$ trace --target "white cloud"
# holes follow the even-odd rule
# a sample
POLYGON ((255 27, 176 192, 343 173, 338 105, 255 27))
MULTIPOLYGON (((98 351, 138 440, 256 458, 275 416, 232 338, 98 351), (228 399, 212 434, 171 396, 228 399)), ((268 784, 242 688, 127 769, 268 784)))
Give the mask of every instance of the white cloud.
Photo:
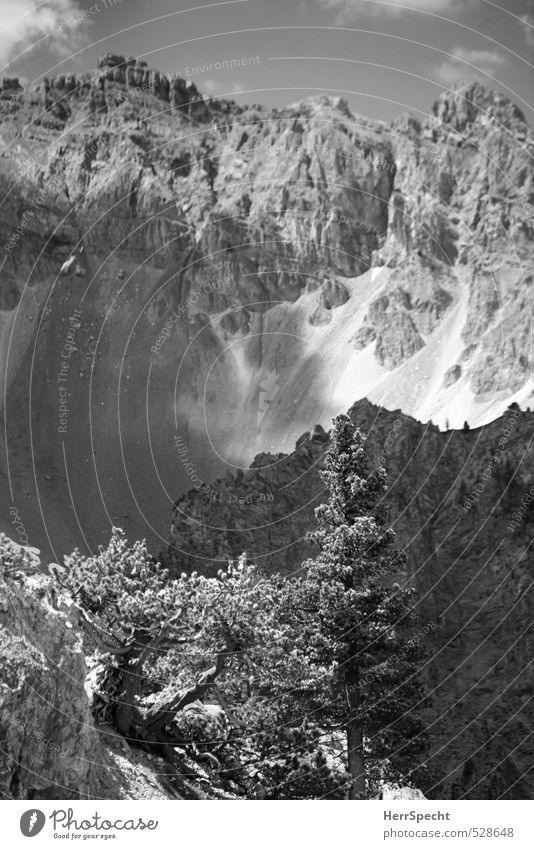
POLYGON ((41 44, 58 53, 64 54, 70 41, 70 51, 74 50, 73 39, 74 31, 57 24, 71 18, 80 10, 76 0, 20 0, 0 0, 0 63, 4 64, 22 54, 22 59, 26 49, 35 45, 40 39, 47 38, 41 44))
POLYGON ((472 0, 389 0, 383 3, 370 0, 316 0, 323 8, 337 11, 337 22, 346 22, 363 13, 379 15, 389 14, 398 16, 411 10, 445 15, 462 7, 466 7, 472 0))
POLYGON ((240 93, 244 91, 244 87, 240 84, 236 83, 229 85, 228 82, 208 78, 197 84, 201 92, 205 92, 209 96, 217 96, 223 94, 227 95, 240 93))
POLYGON ((200 85, 201 90, 205 91, 209 95, 215 95, 223 91, 220 81, 209 78, 202 81, 200 85))
POLYGON ((453 55, 436 68, 434 72, 437 78, 442 82, 448 85, 452 85, 460 80, 471 79, 483 80, 488 83, 487 76, 493 76, 506 61, 504 56, 496 51, 465 49, 457 47, 453 50, 453 55))

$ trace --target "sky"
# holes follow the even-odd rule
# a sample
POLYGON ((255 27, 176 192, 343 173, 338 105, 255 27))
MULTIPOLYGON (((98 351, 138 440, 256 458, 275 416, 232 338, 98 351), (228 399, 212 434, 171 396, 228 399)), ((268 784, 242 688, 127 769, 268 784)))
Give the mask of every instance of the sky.
POLYGON ((426 115, 441 92, 463 79, 476 79, 504 93, 518 104, 530 123, 534 123, 534 0, 405 0, 224 0, 220 3, 197 0, 0 0, 0 78, 17 77, 27 85, 58 73, 88 71, 96 67, 98 57, 108 52, 143 59, 151 67, 193 79, 202 94, 227 96, 246 104, 259 103, 279 107, 322 93, 346 98, 353 112, 388 121, 407 111, 419 117, 426 115), (208 67, 231 59, 248 59, 223 68, 208 67))

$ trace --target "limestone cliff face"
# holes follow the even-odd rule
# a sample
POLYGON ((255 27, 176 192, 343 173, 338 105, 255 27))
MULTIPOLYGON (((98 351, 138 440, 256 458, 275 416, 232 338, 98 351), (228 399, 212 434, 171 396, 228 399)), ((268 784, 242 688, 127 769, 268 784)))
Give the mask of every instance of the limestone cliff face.
POLYGON ((192 84, 165 76, 135 60, 107 54, 94 74, 58 76, 21 95, 16 80, 5 81, 1 94, 10 107, 0 111, 0 243, 4 260, 0 273, 0 359, 6 396, 2 492, 11 492, 33 542, 56 559, 77 543, 86 548, 107 539, 111 522, 162 546, 172 502, 191 484, 174 444, 179 437, 200 479, 208 481, 234 465, 246 467, 262 451, 289 451, 311 421, 328 427, 330 418, 362 396, 425 420, 480 423, 496 417, 514 397, 524 404, 531 392, 528 305, 532 251, 532 134, 514 104, 474 84, 442 98, 424 123, 406 118, 387 125, 352 115, 343 99, 320 97, 279 110, 204 99, 192 84))
MULTIPOLYGON (((533 754, 530 732, 534 715, 532 704, 533 598, 529 551, 533 530, 532 430, 534 415, 513 410, 486 427, 477 430, 440 432, 438 428, 361 401, 352 408, 351 417, 368 435, 370 455, 388 468, 389 482, 386 497, 398 543, 408 553, 407 573, 398 577, 417 589, 421 636, 432 654, 426 674, 435 700, 428 718, 436 744, 429 765, 432 777, 425 795, 441 798, 531 798, 534 788, 528 773, 533 754)), ((193 491, 176 502, 168 561, 178 569, 189 568, 211 572, 220 567, 225 553, 236 556, 246 550, 250 560, 270 569, 294 574, 314 551, 303 536, 314 524, 313 510, 325 497, 317 471, 327 446, 325 433, 318 429, 305 435, 291 455, 260 455, 249 472, 230 475, 211 483, 211 492, 193 491)))
POLYGON ((404 299, 397 312, 411 318, 415 329, 405 336, 425 339, 420 355, 412 358, 410 366, 417 383, 415 407, 408 409, 399 394, 397 404, 420 419, 449 420, 459 427, 463 409, 471 424, 488 422, 505 407, 504 399, 530 399, 532 388, 530 373, 529 302, 532 279, 532 240, 534 232, 533 173, 528 163, 533 151, 533 135, 517 105, 476 83, 461 85, 453 94, 445 94, 434 104, 433 115, 420 125, 412 120, 397 123, 395 187, 390 199, 390 237, 381 252, 381 260, 393 268, 386 288, 404 299), (436 364, 448 366, 446 373, 439 375, 436 364))
POLYGON ((0 721, 2 744, 0 755, 0 792, 3 798, 26 799, 71 799, 86 798, 95 792, 105 759, 94 726, 84 685, 86 670, 81 638, 67 606, 57 602, 52 593, 49 578, 32 570, 28 562, 19 563, 20 547, 2 538, 1 542, 0 615, 0 635, 2 659, 0 678, 0 721))

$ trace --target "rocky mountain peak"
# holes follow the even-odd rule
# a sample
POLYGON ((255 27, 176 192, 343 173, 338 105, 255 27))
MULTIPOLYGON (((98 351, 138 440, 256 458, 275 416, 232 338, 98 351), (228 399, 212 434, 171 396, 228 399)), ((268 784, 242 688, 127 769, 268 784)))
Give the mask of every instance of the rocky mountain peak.
POLYGON ((486 125, 489 121, 494 121, 502 127, 512 130, 526 129, 526 121, 522 112, 515 103, 502 93, 494 91, 475 81, 464 81, 458 83, 451 89, 441 94, 439 98, 433 105, 433 113, 441 123, 449 125, 462 134, 474 124, 486 125))
POLYGON ((133 57, 127 57, 111 53, 107 53, 99 57, 97 64, 97 68, 118 67, 125 67, 135 65, 139 67, 147 67, 147 63, 143 60, 140 60, 133 57))

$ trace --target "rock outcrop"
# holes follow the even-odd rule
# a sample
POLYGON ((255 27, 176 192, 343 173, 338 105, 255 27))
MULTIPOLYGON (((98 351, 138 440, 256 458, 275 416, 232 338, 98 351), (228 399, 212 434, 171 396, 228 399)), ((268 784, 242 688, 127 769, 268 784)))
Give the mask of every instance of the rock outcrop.
POLYGON ((56 584, 46 575, 34 549, 19 545, 0 534, 0 739, 0 798, 5 799, 31 800, 44 799, 78 800, 84 799, 178 799, 179 795, 166 780, 160 759, 133 748, 108 725, 95 726, 90 708, 87 671, 76 609, 67 598, 58 595, 56 584))
POLYGON ((68 606, 56 597, 50 579, 39 572, 29 558, 5 538, 0 538, 1 575, 0 580, 0 635, 2 659, 0 681, 0 720, 2 744, 0 755, 0 793, 4 799, 87 799, 98 782, 97 772, 105 760, 93 722, 84 685, 86 670, 81 638, 68 606))

